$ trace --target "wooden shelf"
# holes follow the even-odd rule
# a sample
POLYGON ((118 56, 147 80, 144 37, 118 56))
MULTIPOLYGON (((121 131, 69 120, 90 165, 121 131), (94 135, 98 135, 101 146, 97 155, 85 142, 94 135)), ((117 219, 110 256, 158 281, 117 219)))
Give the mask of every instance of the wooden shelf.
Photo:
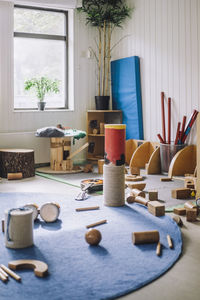
POLYGON ((102 134, 88 134, 88 136, 92 136, 103 137, 106 135, 102 134))
POLYGON ((87 137, 89 145, 89 150, 90 148, 90 144, 92 149, 93 147, 93 152, 91 153, 88 152, 87 159, 90 160, 95 160, 103 159, 104 157, 104 138, 105 134, 101 133, 97 134, 93 134, 93 128, 90 127, 91 121, 96 121, 97 125, 97 128, 101 129, 100 128, 100 123, 109 124, 121 124, 122 122, 122 111, 120 110, 88 110, 87 113, 87 137))

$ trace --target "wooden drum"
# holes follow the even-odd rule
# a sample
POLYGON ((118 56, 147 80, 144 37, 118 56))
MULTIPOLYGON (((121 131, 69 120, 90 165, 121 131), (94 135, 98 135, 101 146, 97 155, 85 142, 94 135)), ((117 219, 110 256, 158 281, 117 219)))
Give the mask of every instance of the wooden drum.
POLYGON ((42 219, 46 222, 55 222, 57 219, 59 215, 60 211, 60 206, 56 203, 48 202, 50 203, 46 203, 41 206, 40 211, 40 215, 42 219))

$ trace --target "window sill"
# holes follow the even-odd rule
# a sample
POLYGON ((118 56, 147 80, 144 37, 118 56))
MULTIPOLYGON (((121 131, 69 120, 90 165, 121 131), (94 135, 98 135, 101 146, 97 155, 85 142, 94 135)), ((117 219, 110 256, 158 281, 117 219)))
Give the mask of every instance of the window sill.
POLYGON ((22 110, 18 109, 20 110, 13 110, 14 113, 44 113, 59 112, 72 112, 75 110, 73 109, 47 109, 43 111, 31 109, 29 110, 30 109, 25 110, 27 109, 22 110))

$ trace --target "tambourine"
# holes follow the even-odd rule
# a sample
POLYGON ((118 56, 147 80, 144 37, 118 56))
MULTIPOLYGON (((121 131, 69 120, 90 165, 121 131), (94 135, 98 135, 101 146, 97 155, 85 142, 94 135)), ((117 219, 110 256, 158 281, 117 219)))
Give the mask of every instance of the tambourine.
POLYGON ((40 211, 40 215, 42 219, 46 222, 55 222, 58 218, 60 211, 60 206, 56 203, 48 202, 50 203, 46 203, 41 206, 40 211))
POLYGON ((35 221, 40 213, 41 218, 46 222, 54 222, 56 221, 58 217, 60 212, 60 208, 59 204, 53 202, 49 202, 44 204, 43 204, 39 210, 38 206, 35 204, 28 204, 23 207, 25 207, 33 210, 33 220, 35 221))
POLYGON ((33 215, 33 220, 34 222, 37 218, 39 213, 39 207, 35 204, 28 204, 23 207, 31 209, 33 210, 33 214, 32 217, 33 215))

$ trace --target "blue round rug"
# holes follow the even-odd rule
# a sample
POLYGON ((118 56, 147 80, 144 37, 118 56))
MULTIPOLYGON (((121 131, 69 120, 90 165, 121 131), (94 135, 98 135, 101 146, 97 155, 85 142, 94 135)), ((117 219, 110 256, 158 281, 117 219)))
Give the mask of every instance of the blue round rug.
POLYGON ((153 281, 170 268, 180 256, 182 249, 182 241, 180 229, 169 216, 155 217, 149 213, 146 208, 138 204, 127 205, 119 208, 104 207, 103 202, 103 196, 94 196, 85 201, 80 202, 71 197, 59 194, 25 193, 0 193, 0 218, 4 218, 4 209, 16 208, 28 203, 36 203, 40 207, 43 203, 51 201, 60 203, 61 212, 58 220, 54 223, 44 223, 40 218, 35 222, 34 235, 34 246, 26 249, 9 249, 4 246, 4 235, 0 234, 0 263, 7 265, 9 261, 20 259, 34 259, 41 260, 47 263, 49 267, 49 275, 44 278, 37 278, 31 270, 20 270, 16 272, 23 278, 20 284, 11 278, 6 284, 0 283, 0 299, 31 300, 50 300, 77 300, 113 299, 133 291, 153 281), (156 244, 132 245, 132 231, 158 230, 160 234, 160 240, 162 244, 162 254, 159 258, 156 254, 156 244), (99 246, 89 246, 85 241, 86 225, 99 221, 107 218, 107 223, 95 228, 101 231, 102 240, 99 246), (94 206, 99 205, 101 209, 93 211, 76 212, 74 208, 81 207, 94 206), (174 248, 170 249, 167 242, 167 233, 172 237, 174 248))

